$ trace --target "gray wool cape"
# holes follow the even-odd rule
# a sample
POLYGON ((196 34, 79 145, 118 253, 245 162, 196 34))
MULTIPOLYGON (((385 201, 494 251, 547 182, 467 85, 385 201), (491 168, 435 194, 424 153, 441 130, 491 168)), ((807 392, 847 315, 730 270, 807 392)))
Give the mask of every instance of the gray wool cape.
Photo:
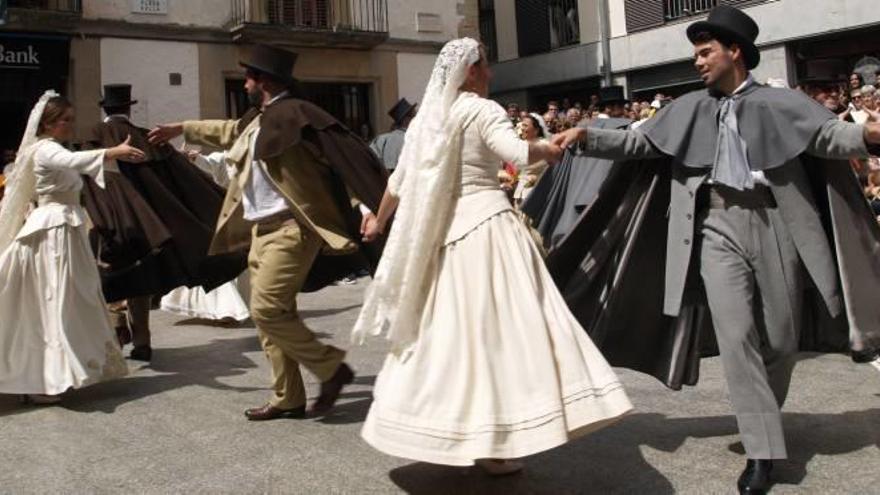
MULTIPOLYGON (((710 319, 697 264, 692 252, 682 305, 676 316, 664 314, 665 268, 671 194, 675 167, 687 167, 692 173, 711 168, 715 153, 719 99, 704 89, 685 95, 638 129, 664 157, 615 163, 593 204, 582 213, 576 225, 548 255, 547 266, 575 316, 611 364, 651 374, 671 389, 698 383, 700 358, 718 354, 710 319)), ((751 168, 773 174, 789 166, 802 167, 809 180, 809 191, 804 191, 806 203, 819 216, 831 257, 842 302, 841 312, 834 316, 814 283, 808 283, 803 306, 805 316, 800 341, 800 350, 842 352, 857 340, 870 350, 880 347, 880 304, 876 303, 880 282, 880 230, 848 162, 815 158, 804 153, 821 127, 835 116, 799 92, 756 85, 744 94, 737 107, 741 135, 747 143, 751 168)))

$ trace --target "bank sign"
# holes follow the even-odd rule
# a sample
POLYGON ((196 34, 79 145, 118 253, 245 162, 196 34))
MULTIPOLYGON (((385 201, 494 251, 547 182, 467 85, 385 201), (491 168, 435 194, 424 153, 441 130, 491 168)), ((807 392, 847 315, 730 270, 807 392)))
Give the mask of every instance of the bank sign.
POLYGON ((0 37, 0 72, 30 72, 35 71, 66 75, 69 67, 69 39, 64 37, 15 34, 2 33, 0 37))

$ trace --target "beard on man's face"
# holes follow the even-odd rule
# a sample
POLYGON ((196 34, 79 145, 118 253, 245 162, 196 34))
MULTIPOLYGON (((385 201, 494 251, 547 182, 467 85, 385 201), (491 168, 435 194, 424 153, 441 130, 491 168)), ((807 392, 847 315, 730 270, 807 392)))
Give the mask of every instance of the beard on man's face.
POLYGON ((247 98, 250 105, 254 107, 258 107, 262 105, 263 101, 263 95, 260 90, 256 88, 247 92, 247 98))

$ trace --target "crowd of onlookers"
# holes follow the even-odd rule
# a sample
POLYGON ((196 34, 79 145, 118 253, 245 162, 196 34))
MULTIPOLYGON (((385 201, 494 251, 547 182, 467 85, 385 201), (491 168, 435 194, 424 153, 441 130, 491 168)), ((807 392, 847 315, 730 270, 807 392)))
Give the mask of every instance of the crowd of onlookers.
MULTIPOLYGON (((592 95, 587 105, 577 100, 572 103, 570 99, 550 100, 543 109, 535 109, 529 110, 521 108, 517 103, 509 103, 506 108, 511 121, 516 125, 531 115, 539 115, 547 132, 554 134, 596 119, 608 116, 613 113, 610 105, 602 104, 598 95, 592 95)), ((655 112, 673 100, 671 97, 658 92, 651 101, 639 100, 623 103, 623 115, 614 115, 636 121, 644 120, 653 116, 655 112)))
MULTIPOLYGON (((801 89, 828 109, 838 115, 839 119, 855 123, 880 122, 880 91, 877 86, 880 81, 880 70, 874 74, 851 73, 846 81, 822 81, 803 84, 801 89)), ((880 157, 873 156, 865 160, 852 160, 851 163, 862 184, 866 196, 875 214, 880 220, 880 157)))
MULTIPOLYGON (((662 93, 657 93, 651 101, 639 99, 611 104, 602 104, 599 95, 592 95, 587 103, 563 98, 548 101, 544 108, 529 110, 524 109, 514 102, 506 105, 509 118, 523 135, 523 128, 530 129, 542 124, 538 135, 547 138, 556 133, 601 118, 611 117, 628 118, 635 123, 634 128, 640 122, 650 118, 659 110, 674 99, 662 93)), ((839 119, 856 123, 880 121, 880 72, 866 76, 861 73, 852 73, 846 81, 833 78, 803 82, 798 88, 837 115, 839 119)), ((880 157, 873 156, 866 160, 853 160, 852 165, 862 184, 866 196, 880 221, 880 157)), ((784 85, 783 81, 770 79, 768 85, 784 85)), ((502 172, 501 176, 508 181, 511 174, 502 172)), ((531 139, 534 131, 528 131, 531 139)))

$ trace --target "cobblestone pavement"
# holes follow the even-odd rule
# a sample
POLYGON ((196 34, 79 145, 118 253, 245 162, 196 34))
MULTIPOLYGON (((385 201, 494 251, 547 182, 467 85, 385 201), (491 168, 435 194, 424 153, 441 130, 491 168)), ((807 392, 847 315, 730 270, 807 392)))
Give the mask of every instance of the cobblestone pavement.
MULTIPOLYGON (((266 402, 268 369, 250 324, 235 329, 211 326, 160 312, 151 313, 155 337, 154 362, 148 366, 133 365, 131 377, 68 393, 61 407, 31 408, 19 405, 16 397, 0 396, 0 493, 413 493, 462 494, 673 493, 733 493, 734 482, 744 464, 717 359, 704 360, 700 386, 679 392, 668 391, 651 377, 619 370, 637 410, 618 424, 560 448, 526 459, 527 469, 522 475, 492 480, 476 470, 429 465, 386 456, 371 449, 358 436, 370 403, 371 385, 382 364, 385 342, 376 338, 363 347, 352 347, 347 340, 367 281, 355 285, 330 288, 300 297, 302 314, 317 333, 349 351, 349 361, 359 374, 354 386, 347 388, 335 413, 322 421, 285 419, 266 423, 248 423, 241 411, 266 402)), ((880 484, 880 373, 869 366, 855 366, 843 355, 804 355, 796 370, 790 398, 785 409, 785 424, 791 459, 777 465, 775 493, 879 493, 880 484)), ((317 393, 317 383, 309 376, 312 397, 317 393)))

